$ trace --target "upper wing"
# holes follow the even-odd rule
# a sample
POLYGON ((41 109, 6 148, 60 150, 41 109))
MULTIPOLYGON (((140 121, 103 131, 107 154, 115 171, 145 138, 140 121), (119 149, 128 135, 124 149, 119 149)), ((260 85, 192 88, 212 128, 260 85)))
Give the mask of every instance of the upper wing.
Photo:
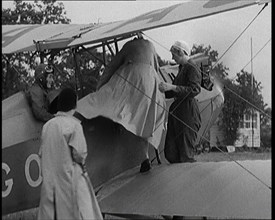
MULTIPOLYGON (((39 45, 34 42, 42 41, 46 39, 50 39, 58 35, 63 34, 81 25, 71 24, 60 24, 52 25, 54 24, 46 25, 37 24, 33 25, 24 25, 18 24, 20 25, 2 25, 2 54, 16 53, 16 52, 40 50, 39 45)), ((62 45, 61 43, 57 44, 54 42, 51 43, 57 48, 61 48, 67 45, 72 39, 67 39, 66 44, 62 45)), ((58 40, 61 42, 61 39, 58 40)))
POLYGON ((101 27, 92 30, 84 34, 79 38, 75 40, 68 45, 72 46, 91 43, 94 43, 109 39, 119 36, 124 35, 131 33, 148 30, 165 26, 171 25, 189 20, 203 17, 227 11, 241 8, 253 5, 260 1, 252 0, 245 1, 239 0, 224 0, 220 1, 214 0, 202 1, 198 1, 194 0, 194 1, 185 2, 161 9, 155 10, 141 15, 131 19, 114 23, 101 27))
POLYGON ((195 1, 186 2, 146 13, 131 19, 115 22, 96 25, 91 24, 89 25, 65 24, 51 25, 2 25, 2 54, 13 53, 23 51, 43 50, 45 49, 64 48, 72 46, 96 43, 122 36, 128 36, 133 33, 170 25, 189 20, 203 17, 227 11, 250 6, 255 4, 271 2, 270 0, 227 0, 219 1, 215 0, 201 1, 195 1))

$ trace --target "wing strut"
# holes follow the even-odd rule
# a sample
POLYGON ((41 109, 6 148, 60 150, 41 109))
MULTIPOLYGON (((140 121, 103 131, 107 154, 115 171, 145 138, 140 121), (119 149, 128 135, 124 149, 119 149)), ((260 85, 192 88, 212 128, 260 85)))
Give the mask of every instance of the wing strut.
POLYGON ((102 44, 103 52, 103 62, 105 66, 106 64, 106 54, 105 43, 102 44))
POLYGON ((75 73, 76 87, 76 91, 78 91, 78 82, 79 82, 81 93, 82 98, 84 96, 84 92, 83 87, 82 77, 80 73, 80 68, 78 64, 78 59, 77 54, 78 56, 77 52, 77 48, 73 48, 72 50, 75 64, 75 73))
POLYGON ((86 49, 88 48, 85 48, 82 44, 81 48, 87 52, 97 60, 102 63, 104 63, 104 61, 97 57, 89 51, 89 49, 93 49, 98 47, 99 46, 95 47, 93 47, 86 49))
POLYGON ((114 41, 116 52, 117 54, 119 50, 118 47, 118 42, 116 37, 114 40, 114 41))

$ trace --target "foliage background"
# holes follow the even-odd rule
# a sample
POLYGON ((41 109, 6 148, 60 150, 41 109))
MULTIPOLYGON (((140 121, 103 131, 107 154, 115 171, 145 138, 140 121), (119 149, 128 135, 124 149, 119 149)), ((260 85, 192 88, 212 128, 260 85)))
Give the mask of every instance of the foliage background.
MULTIPOLYGON (((41 58, 47 62, 53 63, 57 73, 55 77, 56 88, 66 86, 76 87, 80 98, 91 92, 95 91, 97 83, 101 75, 103 54, 95 49, 88 51, 66 49, 64 50, 51 50, 44 54, 24 52, 15 54, 2 55, 2 100, 14 94, 19 91, 24 91, 33 83, 34 79, 33 75, 35 66, 41 62, 41 58), (76 65, 79 66, 80 74, 76 75, 76 65), (79 56, 73 56, 76 51, 79 56)), ((261 115, 261 137, 263 146, 271 146, 271 118, 267 116, 271 114, 271 108, 267 108, 267 104, 264 103, 261 93, 261 83, 255 80, 250 73, 243 71, 236 73, 235 79, 228 79, 228 68, 221 63, 216 63, 218 60, 218 51, 212 49, 211 46, 206 46, 202 45, 193 45, 192 54, 201 53, 208 55, 212 64, 216 64, 211 71, 213 76, 218 77, 224 86, 223 91, 225 99, 224 106, 221 114, 219 118, 222 130, 224 130, 225 138, 224 142, 229 145, 232 145, 238 137, 238 129, 240 121, 244 113, 249 113, 252 108, 256 108, 266 113, 261 115), (248 102, 243 101, 244 99, 248 102)), ((63 3, 52 0, 48 0, 29 2, 14 0, 15 9, 2 9, 2 24, 68 24, 72 21, 66 17, 66 12, 63 3)), ((160 66, 169 64, 169 62, 162 59, 158 56, 160 66)), ((111 54, 107 54, 106 60, 111 61, 111 54)))
MULTIPOLYGON (((271 148, 271 117, 271 108, 266 108, 267 105, 263 102, 263 98, 261 94, 262 85, 253 78, 253 97, 251 90, 252 80, 251 73, 243 71, 236 74, 236 80, 228 80, 228 68, 219 62, 212 70, 212 74, 223 82, 224 88, 225 103, 220 118, 221 126, 224 130, 226 143, 231 144, 235 141, 238 136, 238 129, 240 120, 243 114, 251 109, 251 104, 255 106, 266 113, 261 115, 261 138, 262 146, 271 148), (243 102, 237 94, 250 102, 243 102)), ((103 58, 101 53, 95 50, 89 51, 95 55, 92 57, 89 52, 84 52, 77 58, 73 57, 71 50, 68 49, 59 51, 52 51, 47 55, 48 61, 53 63, 58 73, 56 76, 56 87, 64 86, 81 87, 80 96, 93 92, 99 79, 102 65, 99 60, 103 58), (81 69, 81 78, 75 78, 75 61, 81 69)), ((68 24, 72 21, 66 17, 66 11, 63 4, 53 0, 48 0, 29 2, 18 1, 14 1, 15 9, 6 9, 2 8, 2 25, 9 24, 68 24)), ((33 83, 34 79, 33 75, 35 66, 40 62, 40 54, 23 52, 25 53, 2 55, 2 100, 18 92, 26 89, 33 83)), ((204 45, 193 45, 192 54, 202 52, 209 55, 211 63, 217 62, 218 56, 218 52, 212 49, 210 45, 205 47, 204 45)), ((2 219, 36 219, 36 208, 22 212, 13 214, 6 216, 2 216, 2 219)), ((214 160, 217 153, 207 154, 207 160, 214 160)), ((169 64, 169 62, 161 59, 158 55, 160 66, 169 64)), ((271 158, 270 151, 267 157, 265 153, 264 159, 271 158)), ((251 159, 249 156, 245 155, 243 159, 251 159)), ((109 53, 107 60, 112 59, 109 53)), ((199 160, 203 162, 202 155, 199 160)))

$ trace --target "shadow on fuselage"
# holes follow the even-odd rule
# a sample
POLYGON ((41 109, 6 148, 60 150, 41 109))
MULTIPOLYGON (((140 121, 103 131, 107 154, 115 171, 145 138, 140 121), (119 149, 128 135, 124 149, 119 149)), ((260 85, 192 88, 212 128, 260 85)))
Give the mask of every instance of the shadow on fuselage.
POLYGON ((118 124, 107 118, 100 116, 92 119, 86 119, 82 122, 83 128, 87 143, 88 147, 88 156, 86 161, 89 174, 92 182, 95 187, 101 184, 120 173, 126 170, 134 167, 139 165, 145 158, 144 149, 147 143, 140 137, 137 136, 126 130, 122 125, 118 124))
MULTIPOLYGON (((43 124, 35 119, 33 115, 25 95, 22 91, 2 101, 2 205, 2 215, 31 208, 37 207, 39 203, 40 190, 42 179, 40 171, 40 163, 38 153, 41 144, 40 137, 43 124)), ((125 128, 109 119, 100 116, 99 117, 82 122, 84 133, 87 141, 88 149, 88 156, 86 162, 89 175, 94 188, 95 188, 124 171, 139 165, 145 157, 143 148, 146 146, 146 142, 141 138, 129 132, 125 128)))

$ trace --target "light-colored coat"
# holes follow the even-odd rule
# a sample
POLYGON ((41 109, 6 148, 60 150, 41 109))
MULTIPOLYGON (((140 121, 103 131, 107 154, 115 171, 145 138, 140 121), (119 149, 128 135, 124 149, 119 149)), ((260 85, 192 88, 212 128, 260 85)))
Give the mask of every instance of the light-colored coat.
POLYGON ((87 153, 87 146, 80 121, 72 116, 62 112, 58 112, 55 118, 51 119, 43 126, 42 135, 42 142, 40 151, 41 159, 41 165, 43 181, 42 184, 39 210, 38 215, 38 219, 67 219, 102 219, 98 204, 96 200, 94 192, 89 190, 87 183, 82 174, 83 172, 81 166, 73 161, 70 147, 74 148, 85 160, 87 153))

